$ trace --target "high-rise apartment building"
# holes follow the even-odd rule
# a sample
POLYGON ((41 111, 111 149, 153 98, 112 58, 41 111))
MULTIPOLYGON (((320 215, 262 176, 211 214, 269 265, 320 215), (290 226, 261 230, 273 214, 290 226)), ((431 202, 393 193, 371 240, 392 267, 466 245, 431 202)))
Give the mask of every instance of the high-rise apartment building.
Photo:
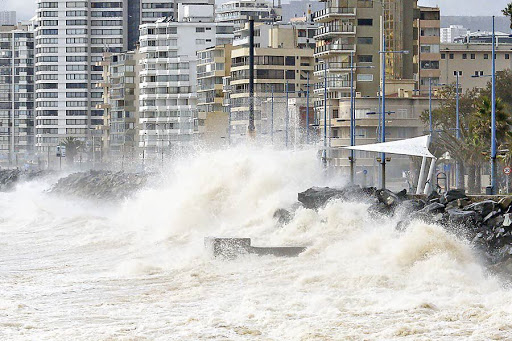
POLYGON ((101 148, 103 152, 102 154, 112 162, 116 161, 120 161, 125 158, 133 159, 138 154, 138 146, 139 121, 139 86, 140 62, 141 56, 138 50, 119 53, 105 53, 103 60, 104 61, 97 63, 103 67, 103 81, 99 84, 103 89, 103 98, 104 102, 97 107, 104 110, 104 124, 101 148))
POLYGON ((66 137, 71 137, 91 141, 92 136, 103 123, 103 110, 95 108, 102 103, 102 89, 96 85, 102 80, 102 67, 96 65, 102 58, 104 52, 120 52, 126 48, 125 27, 127 23, 122 2, 86 1, 45 1, 39 0, 37 12, 38 26, 36 30, 36 144, 38 151, 44 152, 58 144, 66 137))
POLYGON ((248 22, 249 18, 253 18, 255 22, 270 23, 281 21, 282 15, 281 1, 279 0, 277 6, 264 0, 232 0, 219 5, 216 10, 216 22, 232 23, 234 27, 235 31, 244 27, 245 23, 248 22))
MULTIPOLYGON (((102 96, 103 88, 98 85, 102 78, 102 66, 95 64, 101 61, 105 52, 118 53, 134 48, 139 36, 139 23, 152 22, 162 16, 176 18, 179 11, 175 1, 165 0, 144 0, 112 1, 82 0, 84 1, 64 0, 52 1, 38 0, 36 38, 36 145, 39 152, 44 152, 60 143, 65 137, 73 137, 86 141, 92 141, 94 134, 98 134, 98 128, 103 125, 103 110, 96 107, 103 103, 102 96)), ((213 0, 198 0, 194 3, 209 3, 213 0)))
POLYGON ((12 165, 17 165, 18 161, 28 161, 33 157, 34 135, 34 34, 24 26, 1 26, 0 31, 0 163, 8 163, 12 165))
MULTIPOLYGON (((351 97, 355 98, 353 109, 356 120, 356 144, 372 143, 381 139, 379 128, 381 120, 379 102, 382 95, 382 80, 384 72, 386 84, 385 96, 391 98, 386 109, 389 115, 386 139, 390 141, 415 136, 424 133, 424 124, 419 118, 421 111, 416 108, 426 108, 430 78, 436 86, 439 81, 439 52, 440 18, 438 8, 418 7, 417 1, 393 0, 374 1, 368 0, 348 0, 334 1, 326 0, 324 10, 315 13, 314 20, 322 24, 317 33, 317 44, 315 56, 319 61, 315 71, 318 81, 315 91, 318 97, 315 103, 316 120, 328 149, 327 157, 330 164, 349 168, 349 152, 338 147, 350 145, 351 97), (382 56, 383 46, 387 52, 385 56, 385 69, 382 71, 382 56), (324 122, 328 130, 324 132, 324 122)), ((355 152, 358 167, 374 164, 376 155, 360 152, 355 152)), ((394 165, 407 165, 407 160, 394 156, 394 165)))
POLYGON ((17 24, 16 17, 16 11, 0 11, 0 26, 5 26, 3 25, 10 26, 8 25, 12 26, 17 24))
POLYGON ((140 25, 140 51, 142 55, 140 79, 140 122, 141 126, 139 146, 150 153, 160 149, 186 145, 186 142, 191 141, 194 135, 202 132, 198 124, 197 109, 197 52, 207 47, 232 43, 233 35, 233 27, 231 23, 213 23, 213 5, 180 5, 178 20, 173 22, 170 18, 159 20, 155 23, 140 25))
POLYGON ((418 32, 418 37, 417 44, 414 49, 415 80, 419 81, 416 88, 422 95, 427 96, 430 90, 437 88, 440 80, 440 61, 441 57, 440 50, 440 10, 436 7, 419 7, 420 15, 415 24, 415 28, 418 32))
MULTIPOLYGON (((268 98, 274 97, 276 103, 281 102, 285 103, 286 99, 305 97, 308 91, 308 81, 312 93, 314 81, 313 73, 315 61, 313 56, 314 50, 307 40, 310 24, 298 25, 270 25, 269 29, 261 29, 268 25, 258 25, 261 35, 266 31, 268 40, 261 40, 259 47, 254 48, 254 112, 256 132, 271 135, 271 114, 264 105, 268 98)), ((237 48, 233 49, 232 54, 230 84, 230 133, 233 141, 242 140, 246 137, 249 118, 249 48, 243 43, 237 48)), ((284 114, 281 110, 278 114, 284 114)))
POLYGON ((198 100, 197 104, 198 118, 198 126, 203 127, 203 140, 209 145, 217 145, 225 143, 228 137, 229 117, 228 110, 224 110, 223 78, 230 76, 231 64, 231 52, 233 47, 230 43, 207 48, 198 52, 197 71, 197 83, 198 100))

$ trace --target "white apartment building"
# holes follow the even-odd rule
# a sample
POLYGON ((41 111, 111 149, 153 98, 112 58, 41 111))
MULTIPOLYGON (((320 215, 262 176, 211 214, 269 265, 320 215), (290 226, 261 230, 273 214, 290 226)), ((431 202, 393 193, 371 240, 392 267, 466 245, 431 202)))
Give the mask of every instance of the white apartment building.
MULTIPOLYGON (((103 123, 103 110, 96 106, 102 102, 102 66, 96 64, 101 61, 104 52, 118 53, 133 48, 139 37, 138 27, 141 22, 153 22, 160 16, 175 17, 177 12, 176 1, 172 0, 119 0, 110 2, 97 0, 59 0, 53 1, 37 0, 37 27, 35 31, 36 59, 35 63, 36 83, 36 142, 37 150, 42 153, 55 146, 67 137, 75 137, 84 141, 92 141, 92 135, 102 136, 100 129, 103 123)), ((196 3, 210 2, 213 0, 197 0, 196 3)))
POLYGON ((470 32, 471 31, 465 28, 461 25, 451 25, 447 28, 441 28, 441 43, 453 43, 455 38, 467 36, 470 32))
POLYGON ((184 5, 180 3, 178 21, 173 21, 169 18, 159 20, 155 23, 140 25, 140 52, 142 56, 140 76, 140 129, 139 147, 149 152, 186 145, 186 142, 191 141, 194 135, 201 132, 197 123, 197 51, 213 46, 231 43, 233 38, 233 27, 231 23, 213 23, 213 5, 184 5))
POLYGON ((0 163, 14 165, 32 158, 33 154, 34 138, 34 41, 33 33, 25 26, 1 26, 0 31, 0 163))
POLYGON ((282 20, 282 14, 281 1, 279 0, 277 6, 264 0, 232 0, 219 5, 216 11, 216 22, 228 22, 234 25, 235 30, 241 29, 251 16, 256 22, 270 23, 282 20))
POLYGON ((17 24, 16 17, 16 11, 0 11, 0 26, 9 25, 15 25, 17 24))
POLYGON ((49 1, 38 0, 36 38, 36 147, 39 152, 44 152, 60 143, 65 137, 74 137, 84 140, 90 140, 93 134, 102 134, 96 128, 103 124, 103 110, 96 109, 96 105, 102 103, 102 89, 96 85, 102 80, 102 67, 95 64, 101 60, 103 52, 120 52, 125 47, 124 28, 128 24, 123 19, 123 2, 77 1, 49 1))

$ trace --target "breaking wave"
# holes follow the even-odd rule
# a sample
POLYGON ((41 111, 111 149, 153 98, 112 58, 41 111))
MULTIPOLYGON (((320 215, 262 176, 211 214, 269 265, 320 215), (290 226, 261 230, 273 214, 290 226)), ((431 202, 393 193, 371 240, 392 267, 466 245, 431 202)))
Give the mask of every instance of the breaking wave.
POLYGON ((510 339, 512 335, 512 292, 505 281, 490 274, 480 262, 478 254, 467 242, 435 225, 414 221, 406 231, 396 231, 396 218, 373 217, 367 213, 367 203, 334 201, 317 211, 295 206, 297 193, 315 185, 344 185, 343 177, 324 173, 313 150, 277 151, 268 148, 238 147, 220 151, 200 152, 172 162, 158 186, 147 187, 125 202, 96 202, 44 194, 56 179, 19 184, 15 192, 0 193, 0 283, 3 293, 0 298, 0 335, 1 339, 91 340, 144 339, 315 340, 366 339, 371 340, 394 339, 510 339), (204 236, 250 237, 256 245, 306 245, 308 250, 296 258, 244 256, 230 261, 209 258, 203 253, 204 236), (279 208, 292 209, 294 217, 283 226, 277 223, 272 214, 279 208))

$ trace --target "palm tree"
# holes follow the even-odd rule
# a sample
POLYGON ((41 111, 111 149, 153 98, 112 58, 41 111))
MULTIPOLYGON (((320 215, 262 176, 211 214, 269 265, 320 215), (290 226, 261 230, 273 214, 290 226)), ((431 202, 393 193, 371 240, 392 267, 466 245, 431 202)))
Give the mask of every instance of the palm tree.
MULTIPOLYGON (((492 106, 492 101, 486 96, 482 96, 478 102, 477 106, 477 110, 471 121, 470 128, 474 144, 473 147, 477 151, 483 156, 485 156, 482 161, 489 158, 489 152, 491 144, 491 128, 492 106)), ((508 149, 508 144, 510 140, 510 130, 509 128, 512 124, 512 118, 506 110, 504 105, 501 99, 497 98, 496 103, 496 137, 498 149, 508 149)), ((480 171, 482 162, 478 162, 475 166, 476 179, 475 184, 477 189, 481 187, 480 171)))
POLYGON ((65 139, 60 144, 61 146, 65 146, 66 148, 66 156, 68 164, 71 165, 73 164, 74 158, 77 154, 83 147, 84 145, 83 141, 77 139, 73 137, 68 137, 65 139))
POLYGON ((510 21, 510 27, 512 32, 512 2, 508 4, 507 4, 506 8, 502 10, 503 15, 507 17, 509 17, 510 21))

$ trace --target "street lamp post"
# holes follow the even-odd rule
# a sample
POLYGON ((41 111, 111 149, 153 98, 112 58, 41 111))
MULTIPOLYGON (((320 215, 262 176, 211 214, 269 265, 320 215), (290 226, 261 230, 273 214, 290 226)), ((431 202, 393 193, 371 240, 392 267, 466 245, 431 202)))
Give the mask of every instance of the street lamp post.
POLYGON ((309 90, 310 85, 309 72, 308 70, 307 77, 307 85, 306 104, 306 143, 309 144, 309 100, 310 88, 309 90))
MULTIPOLYGON (((382 84, 381 89, 382 93, 381 120, 381 141, 382 143, 386 142, 386 129, 385 131, 386 125, 385 115, 386 111, 386 53, 395 54, 409 54, 409 51, 405 50, 401 51, 386 51, 386 36, 383 28, 382 40, 383 42, 382 51, 379 53, 382 54, 382 63, 381 67, 382 75, 382 84)), ((381 188, 384 189, 386 185, 386 157, 385 153, 381 153, 381 188)))
POLYGON ((497 194, 496 180, 497 176, 497 172, 496 157, 497 153, 496 138, 496 69, 495 38, 495 16, 493 16, 492 21, 493 30, 492 33, 492 100, 491 133, 491 190, 493 195, 497 194))
MULTIPOLYGON (((350 89, 351 87, 350 94, 350 118, 351 116, 350 123, 350 144, 352 147, 355 146, 355 112, 354 108, 355 104, 354 93, 354 66, 353 62, 354 54, 352 51, 350 59, 350 89)), ((350 175, 351 183, 354 184, 355 176, 355 151, 351 149, 350 154, 350 175)))

